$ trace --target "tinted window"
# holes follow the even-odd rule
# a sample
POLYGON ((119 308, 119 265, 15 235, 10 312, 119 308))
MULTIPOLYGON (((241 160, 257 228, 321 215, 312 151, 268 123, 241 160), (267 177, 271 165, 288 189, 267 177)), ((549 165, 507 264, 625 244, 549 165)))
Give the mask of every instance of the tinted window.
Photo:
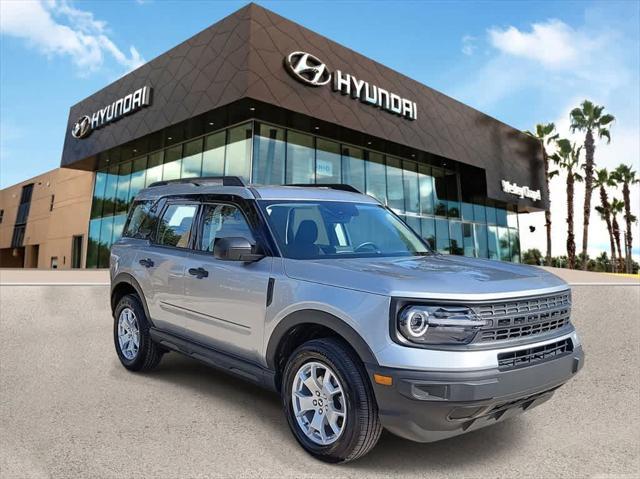
POLYGON ((244 216, 236 206, 225 204, 208 204, 203 206, 203 212, 202 233, 199 248, 199 250, 213 252, 216 241, 222 238, 235 237, 243 237, 253 242, 253 236, 244 216))
POLYGON ((191 228, 197 209, 197 205, 177 204, 172 204, 167 207, 159 223, 157 237, 157 244, 184 248, 188 247, 191 234, 191 228))
POLYGON ((151 230, 152 219, 150 213, 153 202, 151 201, 140 201, 135 202, 130 212, 128 220, 124 230, 122 236, 127 237, 145 237, 151 230))

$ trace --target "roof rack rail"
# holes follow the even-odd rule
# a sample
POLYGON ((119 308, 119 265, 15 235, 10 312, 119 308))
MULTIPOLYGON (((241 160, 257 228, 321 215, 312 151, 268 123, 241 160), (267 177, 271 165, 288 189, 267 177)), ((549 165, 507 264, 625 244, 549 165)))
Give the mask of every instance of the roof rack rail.
POLYGON ((342 191, 355 193, 362 194, 358 189, 348 184, 337 184, 339 183, 331 184, 319 184, 287 184, 283 186, 304 187, 322 187, 342 191))
POLYGON ((148 188, 156 187, 175 184, 190 184, 194 186, 214 185, 227 186, 236 186, 245 187, 247 186, 243 179, 237 176, 221 176, 219 177, 200 177, 171 180, 158 181, 150 184, 148 188))

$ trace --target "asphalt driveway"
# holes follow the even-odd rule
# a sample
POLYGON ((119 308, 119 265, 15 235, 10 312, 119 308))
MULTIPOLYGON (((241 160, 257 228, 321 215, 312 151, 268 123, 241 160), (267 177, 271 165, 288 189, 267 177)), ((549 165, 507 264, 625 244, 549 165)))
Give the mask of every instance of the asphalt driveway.
POLYGON ((4 478, 45 477, 389 477, 603 477, 640 475, 640 286, 587 285, 574 287, 574 321, 581 334, 586 352, 586 364, 581 374, 560 390, 553 399, 525 415, 467 435, 434 444, 415 444, 385 433, 374 451, 355 463, 334 467, 312 460, 296 444, 287 427, 276 396, 174 353, 165 356, 158 370, 148 375, 132 374, 121 367, 113 350, 107 286, 4 286, 0 286, 0 476, 4 478))

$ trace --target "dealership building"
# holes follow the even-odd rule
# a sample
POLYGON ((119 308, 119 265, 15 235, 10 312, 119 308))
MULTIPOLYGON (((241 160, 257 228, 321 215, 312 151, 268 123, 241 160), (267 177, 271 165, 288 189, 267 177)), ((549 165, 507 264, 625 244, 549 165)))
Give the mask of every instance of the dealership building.
POLYGON ((439 252, 511 261, 520 261, 518 213, 543 210, 548 201, 540 143, 507 125, 253 3, 236 12, 71 107, 60 167, 95 172, 88 224, 84 264, 87 268, 108 267, 110 245, 120 237, 131 201, 139 190, 156 181, 203 176, 235 175, 255 184, 345 183, 377 198, 400 215, 439 252))

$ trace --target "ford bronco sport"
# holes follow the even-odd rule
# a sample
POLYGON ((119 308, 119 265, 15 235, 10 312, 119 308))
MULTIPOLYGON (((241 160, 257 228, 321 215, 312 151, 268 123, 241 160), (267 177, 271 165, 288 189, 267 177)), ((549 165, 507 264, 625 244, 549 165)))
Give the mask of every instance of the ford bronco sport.
POLYGON ((237 177, 222 177, 159 182, 140 192, 132 207, 121 239, 111 248, 111 298, 116 352, 125 369, 144 372, 157 366, 164 352, 177 351, 279 392, 291 433, 307 452, 327 462, 343 462, 359 458, 374 447, 383 428, 412 441, 433 442, 490 425, 541 404, 582 367, 583 351, 570 319, 571 293, 566 283, 540 268, 480 259, 437 254, 395 214, 375 200, 345 185, 273 186, 247 186, 237 177))

